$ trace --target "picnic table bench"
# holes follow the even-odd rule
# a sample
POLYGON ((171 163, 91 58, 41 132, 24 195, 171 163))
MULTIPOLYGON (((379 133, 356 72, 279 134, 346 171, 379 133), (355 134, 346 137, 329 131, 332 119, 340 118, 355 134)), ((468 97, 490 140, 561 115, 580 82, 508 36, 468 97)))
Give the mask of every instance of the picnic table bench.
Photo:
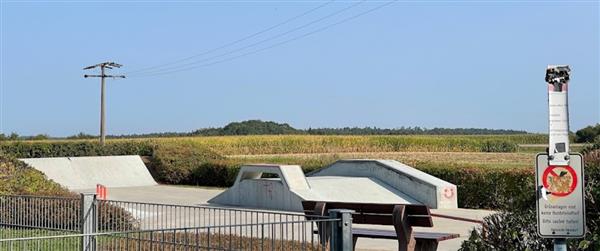
MULTIPOLYGON (((432 217, 428 207, 423 205, 382 204, 362 203, 329 202, 309 201, 302 201, 303 209, 308 218, 317 216, 326 216, 329 209, 348 209, 356 211, 352 215, 352 220, 353 224, 394 225, 394 230, 373 229, 353 227, 352 229, 354 248, 356 245, 357 239, 362 237, 367 238, 390 239, 394 239, 398 240, 398 251, 427 250, 437 250, 438 242, 459 237, 459 234, 448 233, 420 232, 413 231, 412 227, 433 227, 432 217)), ((328 241, 328 229, 320 229, 325 226, 318 226, 317 232, 324 243, 328 241)))

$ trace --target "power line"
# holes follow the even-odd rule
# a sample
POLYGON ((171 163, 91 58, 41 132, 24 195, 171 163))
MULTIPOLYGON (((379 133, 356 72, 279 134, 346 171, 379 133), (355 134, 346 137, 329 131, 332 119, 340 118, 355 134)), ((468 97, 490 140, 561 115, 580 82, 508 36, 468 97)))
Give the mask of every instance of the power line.
POLYGON ((83 70, 88 70, 100 67, 101 75, 84 75, 84 78, 92 77, 96 77, 101 78, 101 108, 100 129, 100 143, 103 147, 105 144, 105 138, 106 134, 105 129, 105 78, 125 78, 125 75, 105 75, 105 69, 120 68, 122 65, 112 62, 106 62, 94 65, 83 68, 83 70))
POLYGON ((240 58, 246 56, 254 54, 270 49, 286 44, 290 42, 298 40, 303 38, 326 30, 332 27, 339 25, 357 18, 387 6, 399 0, 393 0, 360 13, 354 15, 337 22, 331 24, 312 31, 293 38, 276 43, 270 46, 259 49, 235 56, 205 64, 199 65, 171 71, 161 72, 146 75, 136 76, 137 77, 148 77, 164 75, 170 74, 178 72, 190 70, 202 67, 211 66, 217 64, 226 62, 240 58))
POLYGON ((335 0, 330 0, 326 2, 300 14, 290 18, 284 21, 249 35, 244 37, 225 44, 205 51, 188 57, 173 61, 168 63, 160 64, 155 66, 143 68, 127 72, 124 74, 131 74, 140 72, 144 72, 150 70, 187 61, 194 58, 212 53, 213 52, 226 48, 262 34, 269 31, 291 22, 305 16, 326 6, 333 2, 335 0))
MULTIPOLYGON (((367 0, 363 0, 347 7, 322 17, 294 28, 270 37, 248 45, 223 53, 210 57, 175 66, 160 69, 148 72, 140 73, 143 74, 152 74, 159 73, 165 71, 175 70, 179 68, 189 66, 196 65, 200 63, 205 62, 235 53, 267 42, 271 41, 307 27, 320 22, 326 19, 333 17, 351 9, 365 2, 367 0)), ((139 75, 134 73, 129 75, 139 75)))

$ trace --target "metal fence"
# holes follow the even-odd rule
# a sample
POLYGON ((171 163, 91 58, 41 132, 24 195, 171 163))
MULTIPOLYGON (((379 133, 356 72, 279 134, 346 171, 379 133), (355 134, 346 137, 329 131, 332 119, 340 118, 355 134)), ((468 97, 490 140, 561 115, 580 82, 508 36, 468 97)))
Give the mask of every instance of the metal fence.
POLYGON ((350 212, 332 212, 332 217, 306 218, 304 214, 261 210, 204 206, 192 206, 105 200, 96 200, 95 194, 87 194, 77 198, 37 197, 33 196, 0 196, 0 250, 348 250, 342 248, 342 242, 351 243, 352 238, 349 229, 351 225, 350 212), (345 235, 343 239, 339 237, 345 235))
POLYGON ((81 216, 81 202, 80 198, 74 197, 50 197, 1 195, 0 198, 0 239, 35 236, 42 236, 73 233, 79 233, 81 228, 80 222, 81 216))
POLYGON ((151 229, 217 226, 242 224, 251 224, 281 222, 300 221, 305 220, 305 215, 301 213, 261 210, 246 209, 231 207, 197 206, 165 204, 110 200, 98 200, 99 221, 103 223, 99 227, 99 231, 130 230, 138 229, 147 230, 151 229))

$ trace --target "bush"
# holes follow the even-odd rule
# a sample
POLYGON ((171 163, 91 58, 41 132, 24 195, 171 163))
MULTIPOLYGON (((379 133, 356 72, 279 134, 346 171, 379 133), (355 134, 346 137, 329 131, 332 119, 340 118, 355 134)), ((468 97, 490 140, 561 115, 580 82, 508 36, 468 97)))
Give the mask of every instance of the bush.
POLYGON ((20 161, 13 157, 4 155, 0 153, 0 195, 16 194, 23 195, 35 195, 58 196, 74 196, 74 194, 70 193, 67 189, 52 181, 46 179, 45 175, 41 172, 20 161))
POLYGON ((148 141, 135 141, 114 141, 107 143, 104 147, 96 142, 88 141, 50 141, 28 142, 6 142, 0 143, 0 153, 8 154, 18 158, 31 158, 54 157, 67 157, 90 156, 125 155, 152 155, 152 144, 148 141))
POLYGON ((492 250, 527 250, 531 251, 538 250, 552 250, 552 240, 538 237, 535 223, 536 221, 535 209, 533 210, 529 209, 524 212, 518 211, 513 213, 503 212, 491 215, 484 218, 484 220, 487 231, 483 233, 477 230, 473 230, 468 240, 464 241, 459 250, 467 251, 492 250))
POLYGON ((243 164, 237 162, 225 160, 218 160, 214 161, 208 162, 202 164, 196 168, 192 171, 191 182, 195 185, 209 186, 224 187, 228 187, 233 185, 237 176, 237 174, 243 164))
POLYGON ((480 151, 483 152, 516 152, 517 148, 517 144, 512 142, 507 141, 495 140, 487 140, 482 143, 480 151))
POLYGON ((462 208, 489 209, 498 209, 523 208, 535 202, 534 194, 530 191, 534 191, 535 183, 533 170, 521 168, 516 169, 500 168, 484 168, 473 166, 461 166, 454 164, 443 164, 417 163, 416 167, 425 172, 456 185, 458 192, 458 205, 462 208))
MULTIPOLYGON (((150 166, 156 180, 160 182, 171 184, 175 184, 206 185, 194 181, 192 174, 196 169, 207 168, 206 163, 211 160, 215 160, 224 159, 219 154, 205 147, 195 145, 191 142, 173 142, 168 144, 162 144, 154 146, 153 157, 150 166)), ((224 178, 216 175, 214 176, 209 176, 205 179, 220 179, 224 178)))
MULTIPOLYGON (((461 250, 547 250, 551 249, 551 244, 550 240, 541 238, 536 234, 537 225, 536 220, 535 204, 531 203, 528 207, 524 208, 519 207, 508 209, 501 213, 489 216, 484 219, 486 230, 485 235, 478 231, 473 231, 469 239, 462 244, 461 250)), ((585 193, 586 221, 587 233, 584 239, 576 239, 570 240, 568 244, 570 250, 600 250, 600 151, 600 147, 596 146, 585 149, 585 178, 586 182, 585 193)), ((533 194, 534 189, 530 189, 526 192, 533 194)))

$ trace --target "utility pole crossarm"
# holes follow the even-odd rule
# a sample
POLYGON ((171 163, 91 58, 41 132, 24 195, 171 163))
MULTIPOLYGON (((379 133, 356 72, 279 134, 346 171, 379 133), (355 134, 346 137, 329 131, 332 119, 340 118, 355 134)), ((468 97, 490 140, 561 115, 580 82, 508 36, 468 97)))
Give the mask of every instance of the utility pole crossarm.
POLYGON ((125 78, 125 75, 109 75, 105 74, 105 70, 108 69, 119 68, 123 65, 112 62, 106 62, 94 65, 83 68, 83 70, 88 70, 98 68, 100 68, 100 73, 102 73, 98 75, 84 74, 84 78, 96 77, 101 79, 101 102, 100 135, 100 141, 101 145, 105 146, 105 134, 106 136, 105 129, 105 78, 125 78))
POLYGON ((94 77, 98 77, 113 78, 127 78, 123 75, 90 75, 86 74, 85 76, 84 74, 84 78, 94 77))
POLYGON ((111 69, 114 67, 115 68, 119 68, 123 65, 112 62, 105 62, 103 63, 102 63, 90 66, 83 68, 83 70, 93 69, 94 68, 101 67, 105 67, 111 69))

